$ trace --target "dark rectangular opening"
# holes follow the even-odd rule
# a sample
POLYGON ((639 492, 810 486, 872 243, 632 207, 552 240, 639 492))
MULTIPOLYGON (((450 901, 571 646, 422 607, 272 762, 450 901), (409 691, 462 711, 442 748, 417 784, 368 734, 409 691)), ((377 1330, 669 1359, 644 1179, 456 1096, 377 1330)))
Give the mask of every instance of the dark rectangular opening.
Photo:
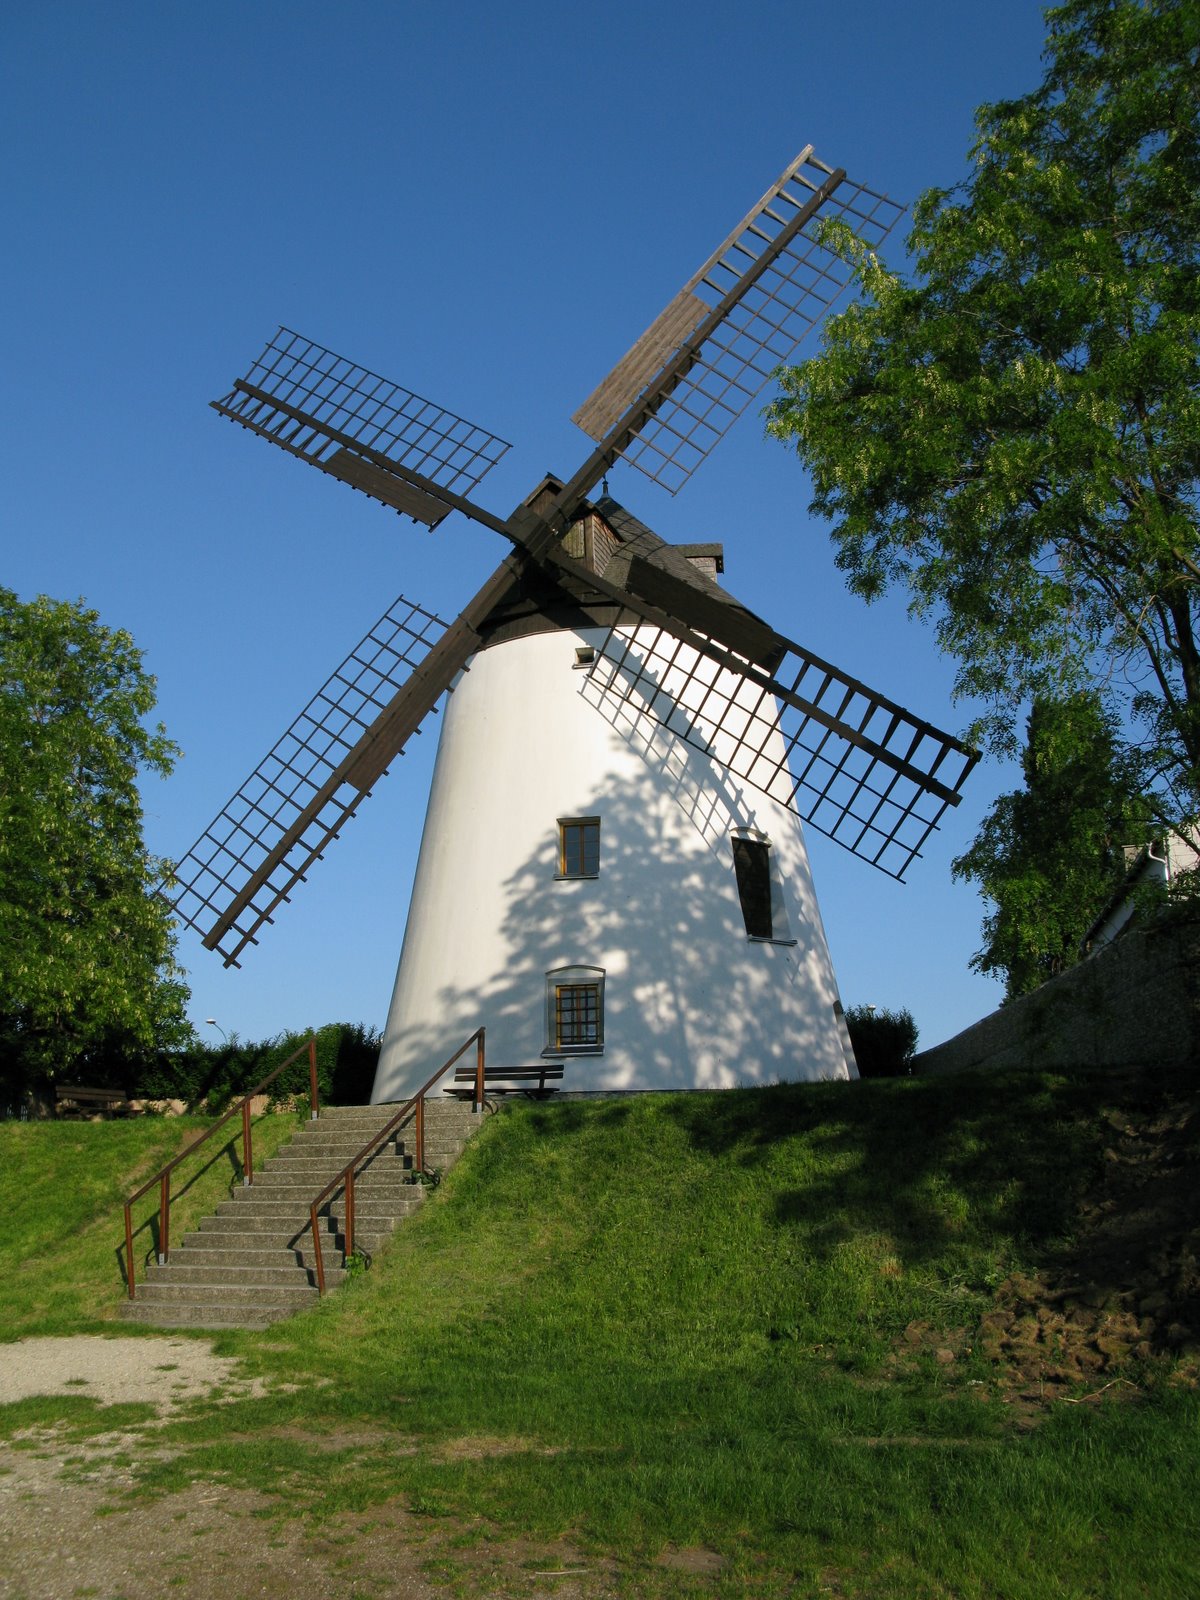
POLYGON ((741 837, 733 837, 732 844, 739 898, 746 931, 749 936, 769 939, 773 937, 769 851, 769 846, 764 842, 741 837))

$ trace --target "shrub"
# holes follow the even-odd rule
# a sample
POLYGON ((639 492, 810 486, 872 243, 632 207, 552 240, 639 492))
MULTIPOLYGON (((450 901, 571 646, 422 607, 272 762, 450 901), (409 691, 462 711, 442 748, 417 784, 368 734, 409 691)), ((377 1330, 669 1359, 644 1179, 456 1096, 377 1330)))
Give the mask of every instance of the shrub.
POLYGON ((886 1077, 903 1075, 908 1072, 918 1039, 918 1029, 908 1009, 894 1011, 867 1006, 849 1008, 845 1014, 861 1077, 886 1077))
MULTIPOLYGON (((219 1046, 198 1042, 181 1051, 161 1053, 152 1063, 132 1069, 124 1086, 133 1097, 159 1100, 180 1099, 191 1108, 202 1106, 216 1112, 263 1080, 294 1052, 302 1049, 313 1029, 286 1032, 262 1043, 234 1041, 219 1046)), ((363 1025, 342 1023, 323 1026, 316 1031, 318 1087, 323 1103, 362 1104, 368 1100, 375 1073, 380 1042, 379 1034, 363 1025)), ((307 1097, 309 1090, 308 1060, 306 1051, 271 1088, 273 1101, 295 1097, 307 1097)))

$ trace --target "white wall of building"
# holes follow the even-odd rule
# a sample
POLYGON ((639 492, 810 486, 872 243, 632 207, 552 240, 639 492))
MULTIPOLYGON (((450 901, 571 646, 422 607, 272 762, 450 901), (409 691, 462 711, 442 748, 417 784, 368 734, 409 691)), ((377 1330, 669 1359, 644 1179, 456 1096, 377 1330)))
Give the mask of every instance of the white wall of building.
POLYGON ((1145 846, 1127 877, 1119 895, 1115 896, 1109 910, 1093 926, 1087 937, 1088 954, 1094 954, 1121 934, 1133 920, 1138 908, 1135 892, 1140 887, 1158 886, 1164 889, 1181 874, 1195 871, 1200 864, 1200 856, 1192 845, 1178 834, 1170 831, 1164 841, 1151 842, 1145 846))
POLYGON ((853 1076, 834 978, 799 820, 635 709, 615 708, 591 674, 575 665, 579 645, 600 649, 606 630, 543 633, 493 646, 474 657, 447 704, 401 959, 374 1090, 374 1100, 398 1100, 422 1085, 477 1026, 486 1026, 488 1067, 564 1062, 563 1090, 702 1088, 853 1076), (547 1057, 546 974, 572 964, 604 969, 604 1046, 600 1054, 547 1057), (775 942, 750 940, 744 932, 730 838, 737 829, 752 829, 770 842, 775 895, 775 942), (558 878, 558 818, 587 816, 601 818, 599 875, 593 879, 558 878))

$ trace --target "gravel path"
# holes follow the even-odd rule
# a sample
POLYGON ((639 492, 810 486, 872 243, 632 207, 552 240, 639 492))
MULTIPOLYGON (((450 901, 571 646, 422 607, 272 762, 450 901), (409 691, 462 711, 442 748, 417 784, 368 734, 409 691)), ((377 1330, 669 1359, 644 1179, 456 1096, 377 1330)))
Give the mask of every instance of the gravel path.
POLYGON ((77 1336, 66 1338, 29 1338, 0 1346, 0 1405, 39 1395, 83 1393, 105 1405, 130 1402, 153 1403, 164 1417, 186 1400, 220 1390, 221 1398, 236 1399, 264 1392, 260 1383, 239 1377, 235 1360, 216 1356, 206 1342, 181 1338, 77 1336))

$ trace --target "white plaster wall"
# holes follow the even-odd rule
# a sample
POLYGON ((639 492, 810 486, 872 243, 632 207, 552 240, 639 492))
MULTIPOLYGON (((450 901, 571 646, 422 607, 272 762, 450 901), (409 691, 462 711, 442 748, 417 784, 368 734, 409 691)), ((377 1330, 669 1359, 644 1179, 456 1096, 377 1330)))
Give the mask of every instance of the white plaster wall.
POLYGON ((847 1037, 836 1016, 837 991, 798 819, 633 708, 616 708, 589 673, 573 666, 580 643, 600 649, 605 630, 543 633, 493 647, 474 657, 447 704, 405 938, 373 1095, 376 1101, 400 1099, 420 1086, 478 1025, 486 1026, 488 1066, 532 1066, 544 1060, 546 972, 569 964, 606 969, 603 1054, 565 1056, 565 1090, 713 1087, 854 1075, 847 1037), (729 837, 739 827, 757 829, 770 840, 779 888, 776 922, 794 943, 752 941, 745 936, 729 837), (557 880, 557 818, 595 815, 601 818, 600 873, 594 880, 557 880))
POLYGON ((1133 919, 1138 906, 1132 892, 1137 886, 1170 885, 1180 874, 1195 870, 1200 862, 1200 855, 1189 842, 1173 831, 1167 836, 1165 856, 1156 855, 1157 844, 1148 845, 1149 853, 1132 881, 1127 880, 1127 897, 1119 902, 1091 936, 1089 954, 1094 954, 1121 934, 1133 919))

